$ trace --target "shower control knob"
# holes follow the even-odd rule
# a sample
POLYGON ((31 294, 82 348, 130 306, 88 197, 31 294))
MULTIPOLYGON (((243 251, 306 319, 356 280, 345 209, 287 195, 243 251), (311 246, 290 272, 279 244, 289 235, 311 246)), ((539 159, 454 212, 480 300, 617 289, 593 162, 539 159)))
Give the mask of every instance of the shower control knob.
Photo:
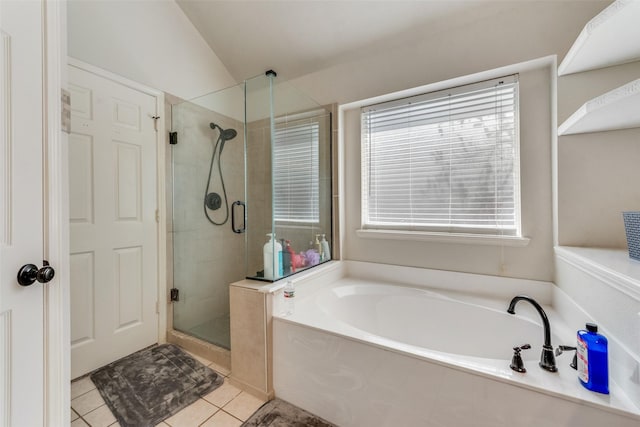
POLYGON ((43 263, 43 267, 39 269, 35 264, 29 264, 23 265, 20 269, 17 275, 17 281, 22 286, 30 286, 36 281, 43 283, 47 283, 53 279, 55 275, 55 271, 46 260, 43 263))

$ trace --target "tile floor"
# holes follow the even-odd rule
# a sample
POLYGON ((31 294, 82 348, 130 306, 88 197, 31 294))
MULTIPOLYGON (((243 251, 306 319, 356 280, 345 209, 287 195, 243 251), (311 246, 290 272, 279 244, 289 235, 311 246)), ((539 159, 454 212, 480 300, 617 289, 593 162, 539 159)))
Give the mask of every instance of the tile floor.
MULTIPOLYGON (((256 411, 265 402, 231 385, 226 381, 219 387, 158 425, 162 427, 195 427, 199 426, 208 427, 238 427, 256 411)), ((71 383, 71 427, 95 427, 120 426, 88 376, 71 383)), ((226 369, 210 361, 188 352, 193 357, 226 378, 230 372, 226 369)))

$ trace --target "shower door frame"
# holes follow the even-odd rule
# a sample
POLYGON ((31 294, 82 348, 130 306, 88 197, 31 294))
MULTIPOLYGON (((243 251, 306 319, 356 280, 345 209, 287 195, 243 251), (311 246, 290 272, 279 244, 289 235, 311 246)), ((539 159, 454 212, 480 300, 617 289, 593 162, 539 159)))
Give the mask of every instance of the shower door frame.
MULTIPOLYGON (((169 307, 167 311, 166 324, 167 328, 166 333, 167 342, 178 345, 189 351, 216 363, 222 370, 230 369, 231 349, 220 343, 216 343, 182 328, 176 328, 175 324, 176 303, 181 303, 184 294, 181 289, 182 283, 175 282, 175 213, 174 209, 175 197, 174 189, 175 179, 175 158, 172 149, 176 146, 169 144, 169 150, 165 158, 167 173, 166 189, 171 197, 166 199, 167 226, 171 220, 171 241, 167 240, 166 248, 171 248, 165 254, 167 268, 171 266, 171 276, 167 275, 167 298, 169 307), (178 289, 178 300, 172 301, 169 294, 173 288, 178 289)), ((225 88, 188 100, 178 98, 167 100, 167 132, 177 132, 178 140, 177 145, 180 146, 184 137, 183 130, 180 126, 176 126, 176 114, 175 107, 186 104, 194 104, 206 109, 212 113, 223 116, 227 119, 242 125, 242 131, 238 131, 236 137, 242 147, 242 161, 243 175, 246 176, 246 121, 245 112, 246 80, 235 85, 225 88), (194 103, 194 100, 199 99, 234 88, 241 88, 242 98, 242 118, 226 115, 214 109, 194 103)), ((240 200, 236 199, 227 193, 229 214, 228 221, 224 225, 217 224, 213 226, 231 227, 233 223, 235 210, 235 202, 240 201, 244 205, 244 211, 245 221, 241 224, 242 232, 234 231, 233 235, 241 234, 243 241, 242 256, 246 253, 247 242, 245 233, 247 208, 245 204, 247 199, 246 179, 241 192, 240 200)), ((226 287, 236 280, 224 283, 226 287)), ((244 275, 236 279, 243 280, 244 275)), ((210 180, 216 178, 209 176, 210 180)), ((227 188, 228 193, 232 192, 227 188)), ((243 274, 245 269, 243 264, 243 274)))

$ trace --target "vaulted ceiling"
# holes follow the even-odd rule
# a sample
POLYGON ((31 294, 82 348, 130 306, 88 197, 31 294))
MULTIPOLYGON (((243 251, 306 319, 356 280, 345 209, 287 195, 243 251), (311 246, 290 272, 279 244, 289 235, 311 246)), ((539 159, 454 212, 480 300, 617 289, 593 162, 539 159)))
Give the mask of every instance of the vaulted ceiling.
POLYGON ((417 36, 422 37, 440 33, 451 22, 463 22, 512 7, 521 0, 497 1, 484 0, 412 1, 393 0, 381 1, 328 0, 308 1, 259 1, 175 0, 237 82, 273 69, 286 79, 291 79, 385 49, 392 49, 410 41, 417 36))

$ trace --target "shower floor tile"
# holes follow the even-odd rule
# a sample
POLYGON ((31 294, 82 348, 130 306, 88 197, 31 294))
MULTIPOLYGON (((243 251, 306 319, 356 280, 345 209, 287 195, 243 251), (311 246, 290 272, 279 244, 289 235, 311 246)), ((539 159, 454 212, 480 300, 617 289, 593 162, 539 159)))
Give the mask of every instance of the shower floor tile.
POLYGON ((186 331, 185 332, 198 338, 222 347, 226 349, 230 349, 230 324, 229 315, 212 319, 195 326, 186 331))

